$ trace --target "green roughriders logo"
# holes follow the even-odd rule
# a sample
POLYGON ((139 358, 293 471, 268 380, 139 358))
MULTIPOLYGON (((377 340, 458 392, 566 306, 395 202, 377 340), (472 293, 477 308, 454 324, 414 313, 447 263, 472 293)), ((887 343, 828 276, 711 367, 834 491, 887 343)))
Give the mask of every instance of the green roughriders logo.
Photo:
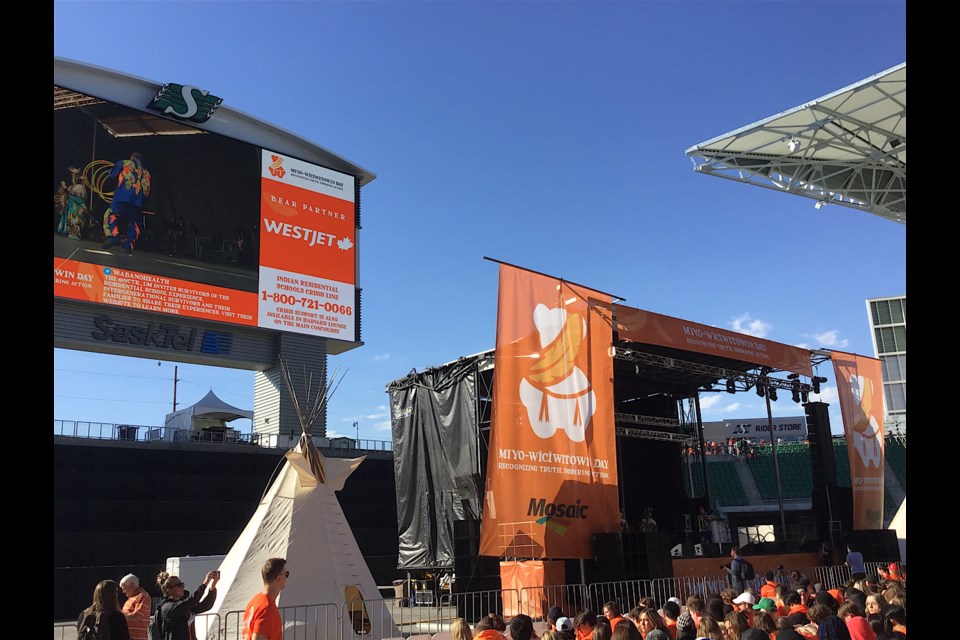
POLYGON ((222 99, 194 86, 169 83, 162 87, 147 108, 179 119, 202 123, 208 121, 222 101, 222 99))

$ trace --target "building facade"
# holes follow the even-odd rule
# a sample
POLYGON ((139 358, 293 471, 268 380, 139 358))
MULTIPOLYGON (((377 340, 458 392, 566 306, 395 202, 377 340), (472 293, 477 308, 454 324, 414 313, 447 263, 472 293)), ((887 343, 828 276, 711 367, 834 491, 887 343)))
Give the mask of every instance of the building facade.
POLYGON ((875 356, 881 360, 885 403, 885 425, 888 433, 905 432, 907 419, 906 396, 906 295, 902 296, 868 299, 866 303, 875 356))

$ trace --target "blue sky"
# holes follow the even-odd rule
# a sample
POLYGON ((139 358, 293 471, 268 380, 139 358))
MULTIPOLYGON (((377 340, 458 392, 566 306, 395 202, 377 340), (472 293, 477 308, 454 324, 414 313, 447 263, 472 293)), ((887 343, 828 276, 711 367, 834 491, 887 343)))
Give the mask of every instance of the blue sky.
MULTIPOLYGON (((196 85, 224 98, 225 104, 312 140, 378 175, 362 192, 362 231, 359 236, 364 346, 329 360, 348 372, 328 411, 328 431, 352 436, 357 421, 361 438, 390 440, 386 384, 409 373, 494 347, 498 269, 485 255, 624 297, 627 305, 801 346, 835 348, 873 356, 865 299, 906 293, 906 226, 839 206, 814 209, 812 201, 694 173, 685 148, 809 101, 906 61, 905 1, 418 2, 210 2, 54 2, 54 54, 152 80, 196 85)), ((54 419, 159 425, 172 406, 173 364, 56 349, 54 353, 54 419)), ((182 409, 212 389, 226 402, 248 409, 253 407, 253 372, 179 364, 177 399, 182 409)), ((763 399, 746 393, 705 398, 704 419, 765 417, 763 399)), ((820 368, 834 432, 841 430, 831 365, 820 368)), ((773 415, 801 415, 799 407, 781 394, 773 415)))

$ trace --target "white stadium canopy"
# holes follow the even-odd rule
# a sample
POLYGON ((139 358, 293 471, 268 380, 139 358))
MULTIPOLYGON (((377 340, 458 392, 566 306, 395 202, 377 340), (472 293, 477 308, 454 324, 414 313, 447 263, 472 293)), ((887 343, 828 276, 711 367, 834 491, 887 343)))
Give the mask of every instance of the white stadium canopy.
POLYGON ((906 225, 906 62, 892 68, 820 98, 691 147, 684 153, 693 160, 695 171, 745 183, 783 191, 815 200, 818 208, 830 203, 857 209, 906 225))

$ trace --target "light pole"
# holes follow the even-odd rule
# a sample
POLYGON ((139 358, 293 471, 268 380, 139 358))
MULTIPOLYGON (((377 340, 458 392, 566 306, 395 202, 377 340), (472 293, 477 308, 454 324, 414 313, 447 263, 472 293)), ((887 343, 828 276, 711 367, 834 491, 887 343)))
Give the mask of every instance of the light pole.
MULTIPOLYGON (((176 365, 174 366, 173 389, 173 412, 176 412, 177 408, 177 398, 176 400, 177 393, 178 371, 178 366, 176 365)), ((162 362, 158 360, 157 365, 161 367, 162 362)))
POLYGON ((359 449, 359 432, 358 421, 354 421, 353 424, 353 428, 354 426, 356 432, 355 449, 359 449))

